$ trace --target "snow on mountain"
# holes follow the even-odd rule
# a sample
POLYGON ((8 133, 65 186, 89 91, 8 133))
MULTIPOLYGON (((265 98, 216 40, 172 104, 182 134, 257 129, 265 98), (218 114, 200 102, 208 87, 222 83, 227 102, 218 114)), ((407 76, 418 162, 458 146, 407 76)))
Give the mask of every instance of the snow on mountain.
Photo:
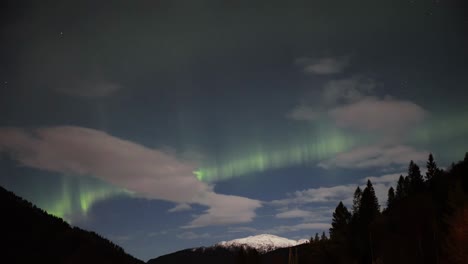
POLYGON ((308 239, 300 239, 297 241, 297 245, 308 243, 311 241, 308 239))
POLYGON ((229 241, 223 241, 215 245, 226 248, 239 247, 248 247, 256 249, 260 253, 264 253, 280 248, 290 247, 306 243, 308 243, 308 240, 302 239, 297 241, 273 235, 267 234, 260 234, 262 235, 251 236, 244 238, 237 239, 229 241))

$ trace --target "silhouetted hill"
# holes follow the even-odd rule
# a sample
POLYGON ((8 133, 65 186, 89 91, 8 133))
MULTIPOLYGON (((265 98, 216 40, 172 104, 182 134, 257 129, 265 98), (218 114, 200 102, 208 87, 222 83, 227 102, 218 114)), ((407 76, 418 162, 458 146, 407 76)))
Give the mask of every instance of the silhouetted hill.
POLYGON ((232 250, 220 247, 211 247, 207 248, 203 248, 187 249, 161 256, 157 258, 152 259, 147 262, 149 264, 161 264, 184 263, 192 263, 215 264, 219 263, 228 264, 234 264, 237 251, 232 250))
POLYGON ((302 259, 307 259, 303 256, 308 248, 308 244, 304 244, 289 248, 281 248, 262 254, 258 253, 254 248, 237 247, 226 248, 217 246, 213 247, 186 249, 152 259, 147 262, 149 264, 162 264, 185 263, 192 263, 215 264, 221 263, 226 264, 252 264, 256 263, 275 264, 281 264, 288 263, 290 256, 294 258, 297 254, 299 260, 302 259))
POLYGON ((125 253, 123 249, 104 238, 93 232, 86 231, 76 227, 72 227, 60 218, 48 214, 31 203, 0 187, 0 213, 1 211, 0 237, 2 248, 0 259, 0 263, 64 263, 68 264, 81 263, 98 263, 103 264, 107 263, 118 264, 139 264, 143 262, 125 253))

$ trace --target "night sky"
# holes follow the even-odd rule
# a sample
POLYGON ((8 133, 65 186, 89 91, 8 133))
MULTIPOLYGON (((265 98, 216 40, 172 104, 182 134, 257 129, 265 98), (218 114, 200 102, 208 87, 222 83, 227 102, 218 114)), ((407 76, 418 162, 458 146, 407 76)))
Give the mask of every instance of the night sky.
POLYGON ((370 178, 374 184, 381 207, 385 207, 387 192, 412 159, 423 168, 431 151, 442 168, 462 158, 468 147, 468 9, 463 0, 313 1, 123 1, 1 1, 0 9, 0 185, 77 226, 97 232, 113 241, 134 256, 144 260, 178 250, 261 233, 269 233, 293 239, 307 238, 330 227, 332 212, 340 200, 349 205, 355 188, 370 178))

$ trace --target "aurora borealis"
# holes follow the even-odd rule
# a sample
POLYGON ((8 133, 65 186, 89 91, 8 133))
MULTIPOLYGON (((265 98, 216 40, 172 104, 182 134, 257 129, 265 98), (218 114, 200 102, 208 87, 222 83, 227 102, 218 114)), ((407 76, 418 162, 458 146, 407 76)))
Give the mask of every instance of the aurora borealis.
POLYGON ((329 131, 328 134, 324 133, 320 136, 314 135, 300 141, 296 139, 297 143, 279 145, 264 143, 252 148, 246 147, 239 153, 237 157, 233 157, 215 164, 213 166, 203 167, 194 172, 199 180, 206 181, 214 181, 223 180, 256 172, 261 172, 272 169, 298 165, 321 160, 330 157, 334 154, 346 151, 354 145, 356 140, 337 131, 333 132, 329 131))
POLYGON ((97 183, 90 180, 81 180, 71 177, 63 177, 61 184, 61 189, 55 196, 53 193, 49 194, 43 203, 39 201, 38 205, 49 213, 62 218, 72 223, 73 223, 73 217, 86 217, 86 215, 95 202, 118 195, 130 195, 130 192, 106 185, 102 183, 97 183))
POLYGON ((468 33, 466 5, 464 1, 408 0, 363 1, 358 4, 343 0, 291 1, 185 1, 173 0, 151 1, 14 1, 6 0, 0 7, 0 185, 74 225, 102 234, 135 256, 144 260, 184 248, 213 244, 220 241, 266 232, 294 239, 306 238, 328 225, 332 208, 338 201, 349 202, 352 188, 364 183, 367 176, 377 180, 375 186, 382 208, 387 190, 394 178, 405 171, 411 159, 423 167, 430 151, 435 155, 438 166, 445 167, 468 151, 468 75, 468 33))

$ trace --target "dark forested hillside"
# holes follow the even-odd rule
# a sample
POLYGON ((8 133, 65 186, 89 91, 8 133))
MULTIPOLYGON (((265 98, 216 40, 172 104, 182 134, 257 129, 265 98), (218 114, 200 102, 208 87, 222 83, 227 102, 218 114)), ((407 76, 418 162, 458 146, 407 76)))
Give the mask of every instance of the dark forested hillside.
POLYGON ((80 263, 109 263, 118 264, 143 263, 140 261, 125 253, 123 249, 104 238, 93 232, 89 232, 76 227, 72 227, 61 219, 50 215, 26 201, 1 187, 0 188, 0 200, 1 222, 0 229, 2 249, 0 257, 0 263, 65 263, 69 264, 80 263))
POLYGON ((248 263, 258 263, 259 259, 259 255, 254 249, 244 248, 231 248, 231 249, 220 247, 209 247, 207 248, 188 249, 169 254, 152 259, 147 262, 149 264, 160 264, 183 263, 193 263, 214 264, 221 263, 225 264, 248 263))

